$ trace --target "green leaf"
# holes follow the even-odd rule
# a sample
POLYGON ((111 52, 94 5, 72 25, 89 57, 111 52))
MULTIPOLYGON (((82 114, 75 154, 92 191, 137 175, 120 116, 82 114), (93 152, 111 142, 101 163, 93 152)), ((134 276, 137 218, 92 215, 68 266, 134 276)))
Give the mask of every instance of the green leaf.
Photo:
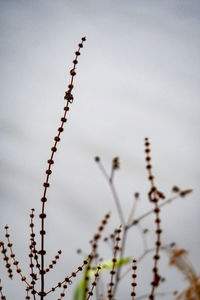
MULTIPOLYGON (((87 276, 91 279, 95 274, 97 270, 97 268, 87 271, 87 267, 86 269, 83 278, 79 281, 75 288, 73 300, 85 300, 85 293, 86 281, 84 278, 87 276)), ((101 266, 101 270, 98 272, 100 273, 107 270, 112 269, 113 265, 112 259, 108 261, 102 262, 101 266)), ((131 260, 130 256, 126 258, 118 259, 115 264, 115 268, 116 267, 128 264, 131 260)))
POLYGON ((77 285, 74 292, 73 300, 80 300, 84 299, 83 296, 84 298, 85 290, 85 281, 83 278, 77 285))

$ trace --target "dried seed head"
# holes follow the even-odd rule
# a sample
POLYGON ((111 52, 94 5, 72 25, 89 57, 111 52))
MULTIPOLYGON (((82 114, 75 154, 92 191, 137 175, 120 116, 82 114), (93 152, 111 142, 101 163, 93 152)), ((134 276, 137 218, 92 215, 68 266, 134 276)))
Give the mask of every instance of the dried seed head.
POLYGON ((120 168, 120 166, 119 157, 114 157, 116 158, 113 158, 112 164, 112 168, 115 170, 120 168))

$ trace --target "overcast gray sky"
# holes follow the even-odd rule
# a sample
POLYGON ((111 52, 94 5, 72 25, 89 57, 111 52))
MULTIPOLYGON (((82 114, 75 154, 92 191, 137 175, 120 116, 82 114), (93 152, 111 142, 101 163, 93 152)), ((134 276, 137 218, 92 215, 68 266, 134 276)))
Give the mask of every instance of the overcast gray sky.
MULTIPOLYGON (((39 214, 46 162, 64 107, 63 96, 69 81, 69 73, 77 46, 82 36, 87 35, 87 40, 80 55, 74 91, 74 102, 68 115, 68 121, 56 154, 47 209, 47 262, 61 248, 63 253, 60 263, 55 267, 56 278, 50 278, 53 282, 62 279, 64 274, 70 273, 81 261, 81 257, 77 256, 76 249, 81 247, 87 252, 89 248, 88 243, 105 213, 112 210, 112 218, 107 229, 108 234, 120 222, 108 186, 93 160, 94 155, 100 155, 109 170, 112 157, 120 156, 121 168, 116 177, 116 183, 122 203, 124 214, 128 215, 132 202, 134 192, 139 191, 142 199, 137 212, 137 216, 151 208, 146 196, 149 188, 145 166, 143 143, 145 135, 149 137, 152 143, 153 170, 157 185, 169 197, 171 187, 176 184, 182 188, 192 188, 195 192, 186 199, 180 199, 162 210, 163 228, 163 243, 176 241, 179 246, 189 250, 191 259, 198 273, 200 264, 199 257, 200 240, 199 235, 200 192, 199 187, 199 115, 200 104, 199 96, 200 1, 158 1, 154 0, 126 1, 48 1, 11 1, 0 0, 0 6, 0 74, 1 96, 0 119, 1 141, 1 170, 0 227, 9 224, 16 254, 23 263, 27 263, 29 211, 34 206, 39 214)), ((185 284, 181 275, 167 267, 167 258, 163 257, 163 273, 169 280, 159 288, 164 291, 184 288, 185 284)), ((4 283, 7 299, 23 300, 24 292, 19 281, 8 282, 0 263, 1 277, 4 283)), ((138 296, 149 289, 152 264, 150 257, 141 266, 137 292, 138 296)), ((126 255, 137 256, 140 250, 140 237, 133 231, 130 235, 130 241, 126 255)), ((150 238, 154 238, 153 232, 154 224, 153 218, 149 218, 143 224, 151 229, 150 238)), ((128 297, 127 287, 124 283, 119 293, 119 298, 128 297)), ((68 297, 70 300, 72 287, 68 297)))

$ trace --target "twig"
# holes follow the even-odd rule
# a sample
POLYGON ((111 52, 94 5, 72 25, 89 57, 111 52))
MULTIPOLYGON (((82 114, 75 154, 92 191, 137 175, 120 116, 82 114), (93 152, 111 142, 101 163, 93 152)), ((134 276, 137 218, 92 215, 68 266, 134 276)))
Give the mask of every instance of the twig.
MULTIPOLYGON (((2 300, 6 300, 6 298, 3 294, 3 290, 2 292, 3 288, 1 285, 0 286, 0 295, 2 300)), ((0 284, 1 284, 1 278, 0 280, 0 284)))
POLYGON ((99 271, 101 270, 101 266, 98 266, 97 269, 96 273, 94 275, 95 278, 91 285, 93 286, 91 288, 89 292, 88 290, 88 293, 87 300, 89 300, 89 298, 93 295, 93 291, 95 287, 96 285, 97 287, 97 282, 99 275, 99 271))
POLYGON ((130 211, 129 218, 128 216, 127 226, 129 226, 131 222, 131 219, 132 221, 134 215, 136 211, 137 206, 139 198, 139 194, 137 193, 135 193, 134 197, 134 201, 132 207, 132 209, 130 211))
POLYGON ((133 273, 132 275, 133 281, 131 285, 132 285, 132 292, 131 294, 132 300, 134 300, 136 295, 135 290, 136 284, 137 286, 136 279, 137 275, 136 274, 137 265, 136 267, 136 261, 137 260, 133 259, 133 265, 132 267, 133 273))
MULTIPOLYGON (((174 292, 165 292, 167 293, 163 292, 158 292, 160 293, 155 293, 155 296, 163 296, 174 295, 174 292)), ((135 300, 139 300, 144 299, 150 296, 148 295, 150 294, 146 294, 141 296, 140 296, 135 299, 135 300)))
POLYGON ((83 46, 83 42, 87 39, 83 36, 82 41, 79 45, 78 51, 75 52, 75 59, 73 62, 73 67, 70 72, 71 78, 70 83, 68 87, 69 88, 67 92, 65 92, 65 97, 63 98, 67 100, 66 106, 64 108, 64 114, 62 118, 61 119, 61 124, 59 128, 58 129, 58 133, 54 140, 55 141, 53 146, 51 149, 51 155, 49 160, 48 161, 48 168, 46 171, 46 179, 43 185, 44 187, 43 195, 41 200, 42 202, 42 211, 40 215, 41 221, 41 229, 40 233, 41 237, 41 251, 40 249, 39 253, 41 256, 41 268, 40 272, 41 278, 41 291, 39 292, 40 298, 42 300, 43 300, 46 295, 45 290, 44 292, 45 276, 46 270, 45 272, 44 257, 46 253, 44 249, 44 247, 45 227, 44 221, 46 217, 45 210, 45 203, 47 200, 46 196, 47 192, 47 190, 50 186, 49 181, 49 176, 50 176, 52 172, 51 167, 54 162, 53 160, 55 152, 57 151, 57 144, 60 140, 60 136, 64 129, 64 124, 67 120, 66 118, 67 112, 69 109, 69 104, 73 102, 73 96, 71 92, 73 88, 73 84, 74 76, 76 75, 76 71, 75 71, 78 61, 77 59, 80 54, 80 48, 84 47, 83 46))
POLYGON ((119 247, 119 241, 121 240, 120 237, 121 229, 121 225, 120 228, 117 230, 116 243, 114 247, 114 255, 112 261, 113 262, 112 269, 110 272, 111 276, 111 281, 110 279, 109 287, 107 293, 107 295, 108 299, 112 300, 114 296, 114 291, 113 289, 115 284, 114 281, 114 276, 116 272, 115 269, 115 265, 117 261, 117 252, 118 252, 120 248, 119 247))
MULTIPOLYGON (((111 175, 109 176, 104 167, 99 157, 95 157, 95 161, 97 162, 100 169, 102 173, 106 179, 108 183, 112 193, 117 209, 118 213, 121 223, 122 227, 124 228, 126 224, 125 221, 123 214, 122 208, 121 207, 119 198, 115 187, 113 182, 114 170, 118 168, 114 167, 116 168, 112 167, 111 175)), ((116 159, 115 157, 114 159, 116 159)))
MULTIPOLYGON (((148 249, 141 254, 137 259, 137 263, 141 262, 145 256, 149 254, 150 253, 155 251, 155 247, 148 249)), ((131 267, 129 267, 121 276, 119 279, 119 281, 121 280, 131 271, 131 267)), ((169 247, 171 246, 169 245, 164 245, 166 246, 161 246, 160 250, 164 250, 168 248, 169 247)))
MULTIPOLYGON (((152 209, 148 211, 137 218, 138 219, 133 220, 131 224, 129 226, 128 224, 128 229, 132 227, 133 226, 137 225, 141 220, 150 215, 153 213, 154 213, 154 209, 152 209)), ((160 208, 166 205, 167 204, 171 203, 171 202, 180 197, 179 193, 178 195, 176 195, 166 200, 162 203, 157 206, 160 208)))
MULTIPOLYGON (((122 237, 122 241, 120 251, 120 260, 124 257, 125 245, 126 245, 127 235, 128 231, 127 233, 128 228, 126 226, 123 230, 122 237)), ((116 277, 115 284, 113 291, 113 295, 115 295, 117 290, 118 284, 120 280, 121 267, 120 265, 117 269, 116 273, 116 277)))

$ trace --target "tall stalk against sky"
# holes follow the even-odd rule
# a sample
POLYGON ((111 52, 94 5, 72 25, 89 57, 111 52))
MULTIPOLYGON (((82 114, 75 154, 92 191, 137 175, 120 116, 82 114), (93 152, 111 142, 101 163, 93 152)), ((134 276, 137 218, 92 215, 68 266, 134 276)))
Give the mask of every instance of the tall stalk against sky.
POLYGON ((67 101, 65 106, 64 109, 64 114, 62 118, 61 119, 61 124, 59 128, 58 129, 58 135, 54 137, 54 141, 55 141, 53 146, 51 149, 51 155, 49 160, 48 161, 48 167, 46 171, 46 179, 42 186, 44 186, 43 195, 41 199, 42 205, 42 210, 40 215, 41 221, 41 229, 40 233, 41 237, 41 251, 40 249, 39 253, 41 256, 41 266, 40 270, 41 282, 41 290, 39 293, 41 300, 44 299, 45 295, 46 295, 45 290, 45 256, 46 253, 45 248, 45 220, 46 216, 45 211, 45 203, 47 200, 47 189, 50 187, 49 178, 52 173, 52 172, 51 168, 54 163, 54 155, 57 150, 57 144, 60 140, 61 133, 64 131, 64 124, 67 120, 66 115, 67 115, 67 111, 69 111, 69 104, 73 102, 73 97, 72 93, 74 77, 76 74, 76 66, 78 62, 78 57, 80 54, 80 50, 83 46, 83 43, 86 39, 86 37, 82 37, 82 42, 78 44, 78 49, 75 53, 75 58, 73 61, 73 67, 70 72, 71 78, 70 84, 68 85, 68 89, 65 93, 64 99, 67 101))

